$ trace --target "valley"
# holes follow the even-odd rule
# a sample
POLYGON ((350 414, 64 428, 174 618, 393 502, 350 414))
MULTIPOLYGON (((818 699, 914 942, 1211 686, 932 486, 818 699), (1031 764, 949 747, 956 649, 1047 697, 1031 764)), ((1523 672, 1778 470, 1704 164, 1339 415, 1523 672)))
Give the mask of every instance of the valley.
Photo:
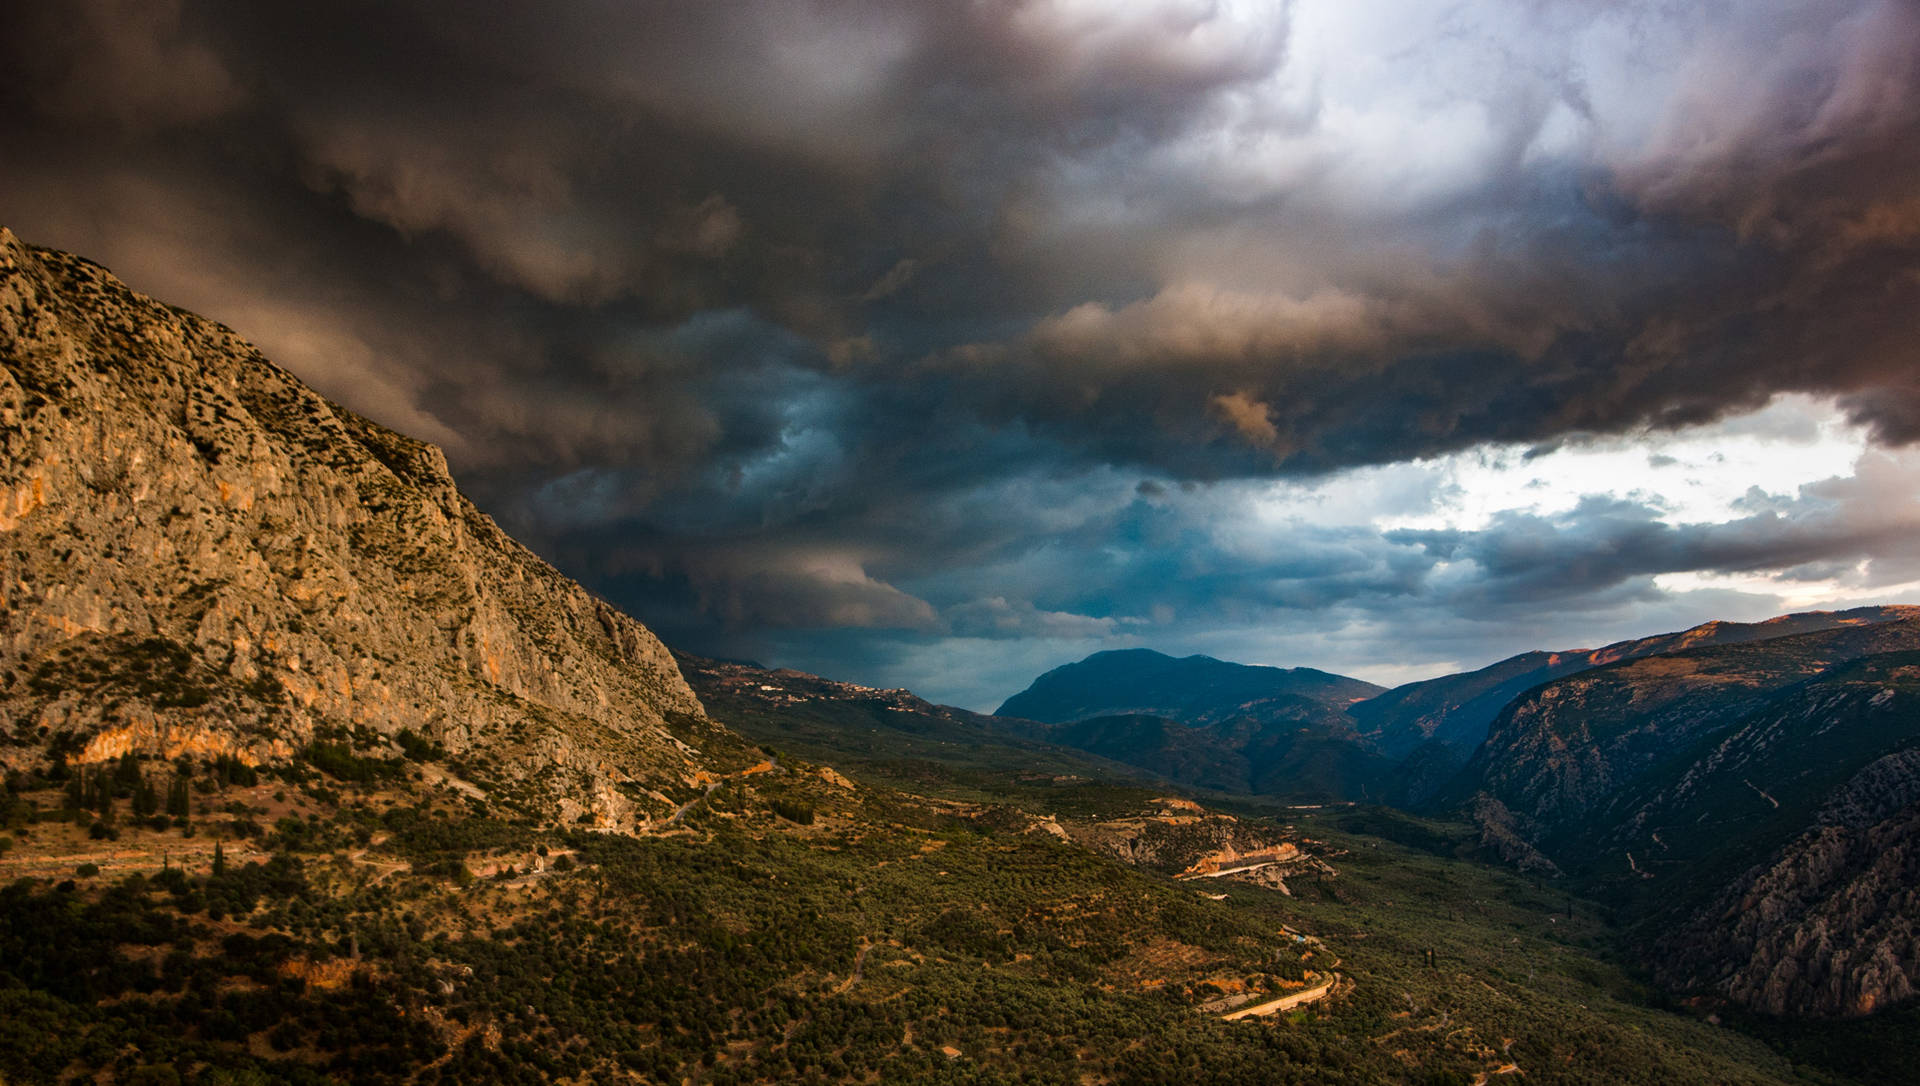
POLYGON ((1920 617, 1889 607, 1703 627, 1592 650, 1536 654, 1392 690, 1329 673, 1122 649, 1049 671, 990 715, 790 670, 681 654, 505 534, 455 487, 443 453, 331 404, 222 327, 136 294, 99 266, 0 234, 0 830, 0 1078, 7 1082, 1240 1082, 1865 1083, 1897 1080, 1914 1009, 1915 751, 1920 748, 1920 617))

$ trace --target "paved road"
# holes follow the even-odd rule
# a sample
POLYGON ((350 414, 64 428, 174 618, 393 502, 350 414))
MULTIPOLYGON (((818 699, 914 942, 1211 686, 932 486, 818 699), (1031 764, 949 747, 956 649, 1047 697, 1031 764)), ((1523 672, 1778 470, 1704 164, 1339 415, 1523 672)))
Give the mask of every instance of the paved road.
POLYGON ((678 823, 689 810, 708 796, 721 786, 722 781, 715 781, 708 784, 705 792, 676 808, 662 824, 664 826, 670 826, 678 823))
POLYGON ((1222 1015, 1223 1020, 1232 1021, 1251 1016, 1265 1016, 1284 1011, 1325 998, 1331 991, 1338 978, 1338 974, 1330 974, 1318 985, 1298 992, 1294 992, 1266 1002, 1238 1009, 1222 1015))

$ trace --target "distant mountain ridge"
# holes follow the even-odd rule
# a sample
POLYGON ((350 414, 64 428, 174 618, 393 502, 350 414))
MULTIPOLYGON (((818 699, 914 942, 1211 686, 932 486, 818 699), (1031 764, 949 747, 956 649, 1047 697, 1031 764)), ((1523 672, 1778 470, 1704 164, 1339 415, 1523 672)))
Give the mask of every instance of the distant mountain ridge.
POLYGON ((1386 779, 1394 767, 1356 734, 1346 713, 1348 706, 1384 691, 1374 684, 1309 668, 1288 669, 1232 663, 1201 655, 1176 658, 1147 649, 1104 651, 1048 672, 1000 706, 997 716, 1029 719, 1048 726, 1035 732, 1056 742, 1147 770, 1187 786, 1309 800, 1387 797, 1386 779))
POLYGON ((1534 688, 1503 709, 1485 743, 1441 799, 1464 800, 1471 789, 1487 792, 1521 816, 1541 822, 1546 837, 1597 812, 1631 780, 1750 712, 1783 688, 1815 677, 1834 665, 1878 653, 1920 647, 1920 618, 1900 621, 1843 626, 1779 638, 1704 646, 1632 659, 1589 670, 1534 688))
POLYGON ((1920 994, 1920 809, 1920 618, 1830 628, 1767 640, 1705 646, 1606 665, 1535 687, 1504 709, 1475 758, 1443 792, 1440 805, 1468 804, 1491 846, 1507 858, 1557 867, 1616 902, 1657 978, 1674 990, 1707 992, 1765 1014, 1860 1015, 1920 994))
MULTIPOLYGON (((1346 799, 1415 806, 1430 802, 1457 779, 1505 707, 1543 684, 1629 661, 1711 646, 1763 642, 1806 633, 1859 628, 1920 618, 1920 607, 1870 606, 1835 612, 1803 612, 1752 623, 1712 621, 1681 631, 1611 643, 1598 649, 1529 652, 1471 671, 1385 689, 1360 680, 1307 668, 1290 669, 1239 664, 1199 655, 1177 658, 1144 648, 1100 652, 1047 672, 999 706, 995 716, 1045 723, 1047 740, 1094 753, 1196 787, 1298 799, 1346 799)), ((1446 794, 1450 803, 1465 802, 1458 787, 1446 794)))
POLYGON ((769 669, 750 662, 713 659, 675 652, 682 671, 714 718, 769 748, 832 764, 867 778, 921 790, 953 786, 958 778, 990 791, 1001 784, 1041 778, 1117 781, 1142 784, 1169 780, 1167 775, 1074 747, 1029 721, 1002 718, 929 702, 904 689, 881 689, 833 680, 791 669, 769 669))
POLYGON ((1049 671, 1002 704, 994 714, 1059 724, 1094 716, 1122 714, 1151 714, 1195 724, 1213 723, 1237 716, 1255 715, 1274 705, 1291 706, 1297 702, 1338 709, 1381 693, 1385 688, 1360 680, 1307 668, 1288 669, 1232 663, 1199 654, 1178 659, 1146 648, 1105 651, 1049 671))
POLYGON ((1834 612, 1802 612, 1751 623, 1712 621, 1681 631, 1616 642, 1601 648, 1526 652, 1474 670, 1406 684, 1350 708, 1361 733, 1378 744, 1388 757, 1405 758, 1422 744, 1436 744, 1455 765, 1463 764, 1483 740, 1500 709, 1530 688, 1578 672, 1616 662, 1710 645, 1769 639, 1842 626, 1870 624, 1920 617, 1920 606, 1869 606, 1834 612))

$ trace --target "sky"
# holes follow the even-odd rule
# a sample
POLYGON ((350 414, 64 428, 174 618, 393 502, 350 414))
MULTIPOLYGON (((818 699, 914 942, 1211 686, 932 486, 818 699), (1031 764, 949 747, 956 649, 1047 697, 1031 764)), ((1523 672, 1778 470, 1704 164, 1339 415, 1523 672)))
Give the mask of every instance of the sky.
POLYGON ((229 324, 331 399, 446 449, 461 486, 514 535, 679 646, 990 709, 1043 671, 1101 649, 1133 646, 1335 671, 1389 684, 1480 665, 1521 650, 1583 647, 1725 619, 1920 597, 1920 9, 1907 0, 1509 0, 664 2, 267 4, 186 0, 73 0, 0 11, 0 225, 105 264, 138 289, 229 324))

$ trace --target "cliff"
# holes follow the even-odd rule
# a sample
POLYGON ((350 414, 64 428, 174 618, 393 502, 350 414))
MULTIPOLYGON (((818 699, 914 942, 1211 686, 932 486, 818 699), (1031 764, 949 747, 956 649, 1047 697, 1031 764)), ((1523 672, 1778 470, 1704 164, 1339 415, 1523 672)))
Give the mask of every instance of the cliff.
POLYGON ((1710 646, 1762 641, 1844 627, 1860 626, 1920 617, 1920 608, 1893 605, 1860 607, 1836 612, 1801 612, 1752 623, 1712 621, 1685 630, 1612 643, 1601 648, 1530 652, 1499 661, 1484 668, 1403 685, 1349 708, 1361 733, 1390 757, 1407 758, 1419 751, 1422 761, 1444 765, 1445 774, 1431 774, 1431 787, 1410 789, 1409 800, 1422 801, 1472 756, 1503 707, 1534 687, 1584 671, 1615 663, 1710 646))
POLYGON ((1600 807, 1654 768, 1763 705, 1768 698, 1839 663, 1877 653, 1920 647, 1920 618, 1841 627, 1800 635, 1666 653, 1593 669, 1539 686, 1511 702, 1495 721, 1484 744, 1444 795, 1455 802, 1464 802, 1476 792, 1486 792, 1515 813, 1540 824, 1546 839, 1576 830, 1600 807))
POLYGON ((1860 1016, 1912 998, 1920 984, 1920 700, 1920 623, 1901 621, 1658 656, 1580 674, 1535 690, 1505 711, 1477 760, 1472 812, 1488 849, 1510 862, 1569 874, 1581 888, 1613 904, 1654 978, 1671 991, 1719 999, 1765 1014, 1804 1017, 1860 1016))
POLYGON ((1713 903, 1662 943, 1654 959, 1656 977, 1674 988, 1712 990, 1741 1005, 1770 1014, 1862 1015, 1920 994, 1920 823, 1920 749, 1907 749, 1876 760, 1853 776, 1820 811, 1813 826, 1726 888, 1713 903))
POLYGON ((0 724, 0 760, 17 769, 59 756, 82 764, 132 751, 156 757, 231 755, 249 762, 281 762, 318 735, 344 735, 374 747, 407 729, 447 747, 487 788, 553 817, 629 825, 707 768, 708 756, 740 744, 711 724, 665 648, 645 627, 590 594, 509 538, 457 490, 441 450, 385 429, 325 400, 224 327, 137 294, 102 268, 73 256, 29 246, 0 229, 0 724))

